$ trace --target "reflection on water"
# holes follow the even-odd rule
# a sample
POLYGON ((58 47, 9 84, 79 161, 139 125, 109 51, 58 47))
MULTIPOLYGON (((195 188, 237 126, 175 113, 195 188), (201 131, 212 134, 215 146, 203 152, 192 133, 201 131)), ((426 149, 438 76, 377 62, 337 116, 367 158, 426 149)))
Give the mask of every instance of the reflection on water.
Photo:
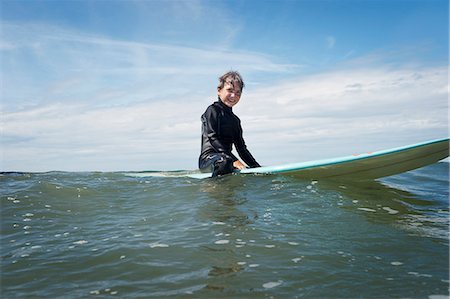
MULTIPOLYGON (((449 210, 447 205, 439 201, 439 197, 444 197, 448 198, 448 189, 442 188, 441 193, 437 196, 429 197, 425 195, 419 196, 408 191, 395 188, 388 186, 390 180, 386 179, 383 183, 375 181, 345 183, 333 182, 320 182, 320 187, 328 190, 338 192, 342 197, 358 206, 357 210, 362 212, 371 221, 378 223, 394 224, 406 230, 425 236, 439 238, 447 241, 449 237, 448 224, 449 210)), ((343 209, 354 210, 352 206, 347 206, 341 203, 343 209)), ((411 174, 403 175, 407 177, 411 174)))

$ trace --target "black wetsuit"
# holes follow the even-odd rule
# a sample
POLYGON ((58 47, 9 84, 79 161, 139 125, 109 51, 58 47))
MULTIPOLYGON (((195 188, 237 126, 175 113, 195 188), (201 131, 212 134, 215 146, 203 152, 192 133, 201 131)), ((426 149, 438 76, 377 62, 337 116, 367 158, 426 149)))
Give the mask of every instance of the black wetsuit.
POLYGON ((239 155, 246 164, 251 168, 260 166, 253 157, 246 147, 242 134, 242 129, 239 118, 233 113, 232 108, 228 107, 220 99, 209 106, 201 118, 202 122, 202 132, 201 153, 199 159, 199 168, 205 172, 212 172, 214 177, 215 176, 233 172, 233 164, 238 158, 231 153, 233 143, 239 155))

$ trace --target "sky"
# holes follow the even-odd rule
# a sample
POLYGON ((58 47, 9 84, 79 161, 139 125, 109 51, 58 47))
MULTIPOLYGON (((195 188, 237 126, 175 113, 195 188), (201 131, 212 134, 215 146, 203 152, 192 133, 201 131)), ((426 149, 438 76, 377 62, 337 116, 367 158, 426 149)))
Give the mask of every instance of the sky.
POLYGON ((246 85, 240 103, 232 109, 241 119, 247 146, 259 163, 264 166, 343 156, 407 145, 448 136, 448 66, 449 4, 447 0, 273 0, 246 1, 154 0, 84 0, 62 1, 1 0, 0 5, 0 98, 1 148, 0 171, 120 171, 196 169, 200 152, 201 114, 217 97, 217 78, 229 70, 238 70, 242 75, 246 85))

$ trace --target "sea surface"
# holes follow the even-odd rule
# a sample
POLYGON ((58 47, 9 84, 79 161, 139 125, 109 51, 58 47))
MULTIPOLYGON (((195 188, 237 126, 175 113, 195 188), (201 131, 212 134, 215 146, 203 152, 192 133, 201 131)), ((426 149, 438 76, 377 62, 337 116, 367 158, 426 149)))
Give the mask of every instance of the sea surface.
POLYGON ((215 179, 166 178, 162 177, 135 178, 119 173, 88 172, 6 173, 0 175, 1 213, 1 298, 434 298, 449 298, 449 163, 441 162, 424 168, 380 180, 363 183, 302 180, 283 175, 231 175, 215 179))

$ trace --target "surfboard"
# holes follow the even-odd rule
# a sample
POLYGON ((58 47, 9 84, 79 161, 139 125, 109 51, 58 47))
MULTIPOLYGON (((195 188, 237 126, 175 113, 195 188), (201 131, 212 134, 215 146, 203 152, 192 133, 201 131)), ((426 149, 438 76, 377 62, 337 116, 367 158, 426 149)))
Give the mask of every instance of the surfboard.
MULTIPOLYGON (((300 178, 314 180, 319 179, 360 180, 371 180, 401 173, 412 170, 435 163, 449 156, 449 138, 444 138, 406 146, 360 154, 329 159, 262 167, 247 169, 235 172, 235 174, 283 174, 300 178)), ((131 172, 124 174, 134 177, 187 177, 191 178, 202 179, 211 177, 212 173, 201 173, 198 171, 177 171, 161 172, 157 171, 131 172)))

